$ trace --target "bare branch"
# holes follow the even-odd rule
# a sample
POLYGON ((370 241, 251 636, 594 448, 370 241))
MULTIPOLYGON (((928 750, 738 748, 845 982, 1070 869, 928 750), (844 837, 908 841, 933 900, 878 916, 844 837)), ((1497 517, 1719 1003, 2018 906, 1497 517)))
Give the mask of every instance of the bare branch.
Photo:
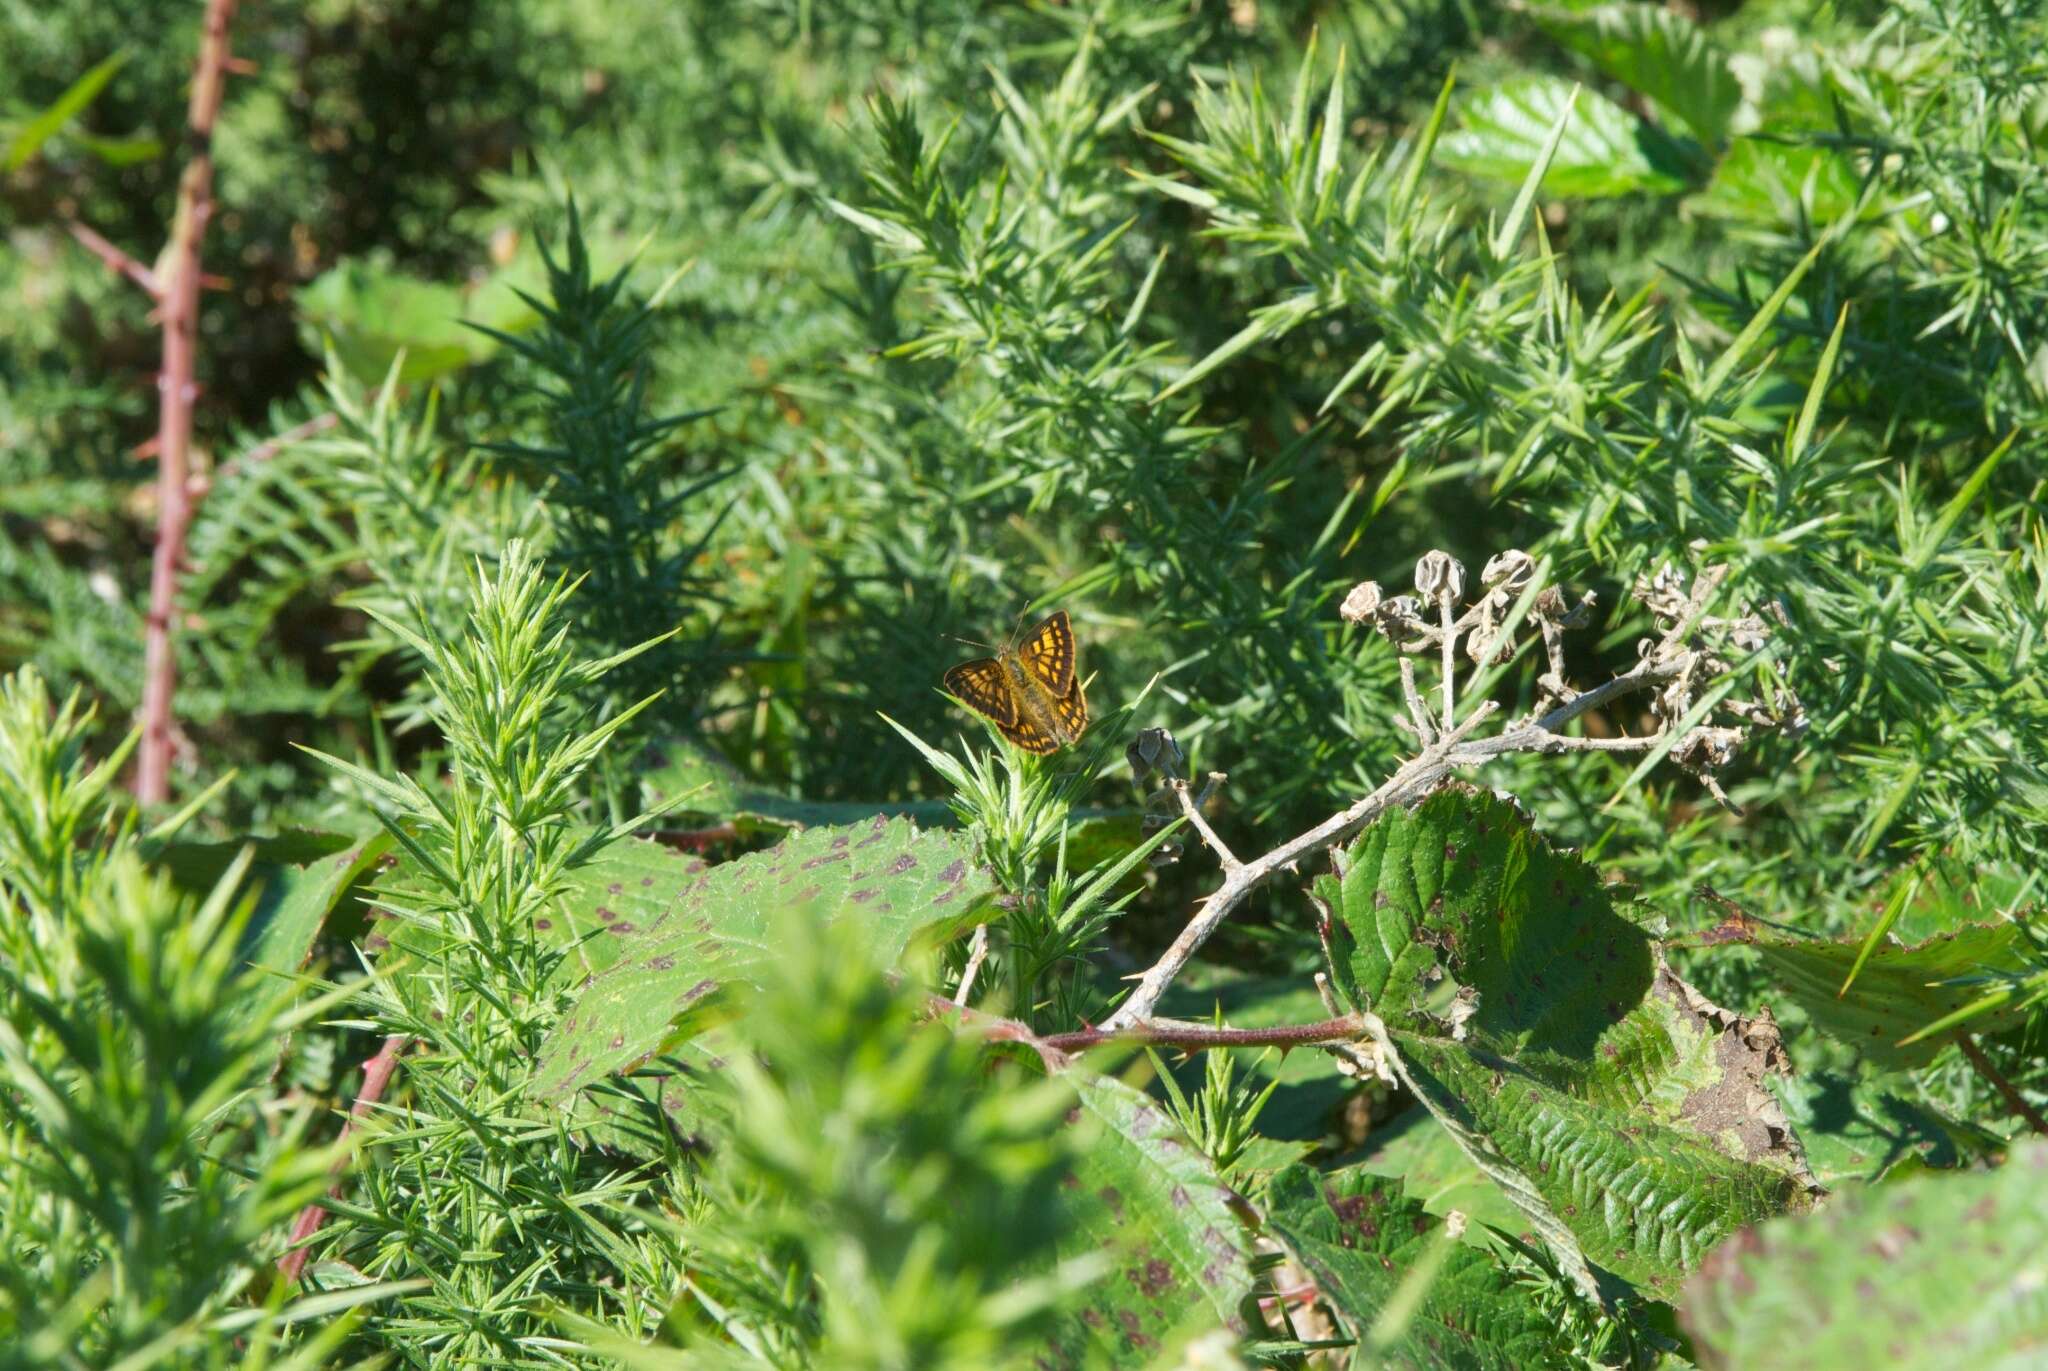
POLYGON ((1411 796, 1418 798, 1447 774, 1448 742, 1439 739, 1370 794, 1299 837, 1227 873, 1223 885, 1204 900, 1189 923, 1159 960, 1138 978, 1133 993, 1105 1024, 1106 1029, 1121 1029, 1149 1019, 1163 993, 1206 940, 1251 891, 1305 855, 1340 839, 1353 829, 1369 821, 1392 803, 1411 796))
POLYGON ((1368 1035, 1375 1020, 1367 1014, 1334 1014, 1328 1019, 1311 1023, 1239 1029, 1172 1019, 1151 1019, 1122 1028, 1094 1027, 1063 1033, 1040 1035, 1020 1021, 981 1013, 934 994, 928 999, 935 1016, 954 1017, 983 1033, 991 1041, 1020 1043, 1035 1050, 1050 1070, 1064 1069, 1074 1055, 1094 1047, 1115 1043, 1181 1048, 1190 1052, 1210 1049, 1318 1047, 1353 1045, 1368 1035))
MULTIPOLYGON (((1226 859, 1223 884, 1200 902, 1182 932, 1151 967, 1133 978, 1136 987, 1100 1030, 1113 1034, 1149 1025, 1161 997, 1202 945, 1255 887, 1315 852, 1337 844, 1390 807, 1417 803, 1452 773, 1510 754, 1621 753, 1649 751, 1665 744, 1691 711, 1699 683, 1731 670, 1714 644, 1724 640, 1752 654, 1763 643, 1764 625, 1754 614, 1735 620, 1706 619, 1704 612, 1728 574, 1726 567, 1709 567, 1695 575, 1689 593, 1680 594, 1681 579, 1669 566, 1638 584, 1634 593, 1667 627, 1660 641, 1645 644, 1637 666, 1592 690, 1577 691, 1565 680, 1561 631, 1585 625, 1595 604, 1590 592, 1572 606, 1555 586, 1540 589, 1531 604, 1550 667, 1538 680, 1549 708, 1484 739, 1471 736, 1498 708, 1489 699, 1456 724, 1454 676, 1456 642, 1464 636, 1475 664, 1511 660, 1515 648, 1496 628, 1531 583, 1533 560, 1519 550, 1502 553, 1486 565, 1481 596, 1461 617, 1452 612, 1465 593, 1465 568, 1446 553, 1432 551, 1416 564, 1416 589, 1423 598, 1387 597, 1376 583, 1364 582, 1347 594, 1340 613, 1348 621, 1372 627, 1404 654, 1400 663, 1403 695, 1421 750, 1375 790, 1320 824, 1249 863, 1226 859), (1648 707, 1664 726, 1647 736, 1577 737, 1561 731, 1574 720, 1617 699, 1653 691, 1648 707), (1441 648, 1443 721, 1433 728, 1409 654, 1441 648), (1437 625, 1423 618, 1426 603, 1437 606, 1437 625)), ((1701 725, 1675 740, 1672 758, 1701 778, 1719 801, 1729 803, 1710 770, 1728 764, 1744 734, 1741 729, 1701 725)), ((1723 706, 1748 725, 1797 725, 1798 701, 1780 685, 1770 704, 1723 706)), ((1189 814, 1207 838, 1197 808, 1189 814)))
POLYGON ((1351 1043, 1366 1034, 1366 1021, 1362 1015, 1345 1015, 1313 1023, 1238 1029, 1152 1020, 1138 1022, 1120 1029, 1105 1027, 1042 1036, 1037 1040, 1053 1050, 1070 1054, 1100 1045, 1117 1042, 1181 1048, 1191 1051, 1227 1048, 1296 1047, 1351 1043))
POLYGON ((1216 853, 1225 872, 1239 868, 1242 864, 1213 830, 1202 813, 1202 809, 1218 785, 1226 778, 1224 773, 1210 772, 1200 795, 1191 797, 1189 784, 1186 780, 1176 778, 1169 783, 1182 811, 1205 843, 1216 853))

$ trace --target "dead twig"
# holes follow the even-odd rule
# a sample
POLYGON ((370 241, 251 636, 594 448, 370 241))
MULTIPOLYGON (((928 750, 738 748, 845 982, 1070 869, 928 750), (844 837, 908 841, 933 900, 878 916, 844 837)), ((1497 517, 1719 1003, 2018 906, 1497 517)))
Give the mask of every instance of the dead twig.
POLYGON ((1189 784, 1185 779, 1175 778, 1168 781, 1181 809, 1206 845, 1215 852, 1225 872, 1239 868, 1242 864, 1210 826, 1202 812, 1218 785, 1227 777, 1222 773, 1210 772, 1199 794, 1191 794, 1189 784))
POLYGON ((977 925, 973 935, 969 956, 953 1000, 954 1004, 963 1006, 967 1004, 979 972, 987 955, 989 943, 988 928, 986 923, 977 925))
MULTIPOLYGON (((1702 687, 1733 670, 1723 646, 1739 654, 1758 654, 1769 632, 1762 618, 1711 619, 1705 615, 1728 573, 1725 567, 1706 567, 1688 588, 1669 566, 1636 584, 1635 592, 1664 629, 1659 639, 1643 641, 1637 666, 1591 690, 1577 691, 1562 679, 1561 630, 1583 626, 1590 619, 1591 595, 1572 606, 1554 585, 1523 599, 1533 588, 1535 561, 1519 550, 1498 554, 1482 570, 1480 595, 1459 615, 1454 608, 1465 596, 1465 569, 1447 554, 1432 550, 1416 564, 1416 596, 1387 597, 1376 583, 1364 582, 1347 595, 1340 612, 1348 621, 1373 626, 1402 652, 1402 695, 1421 750, 1375 790, 1306 832, 1252 861, 1240 863, 1212 839, 1182 784, 1176 790, 1191 821, 1224 859, 1224 881, 1200 903, 1182 932, 1150 968, 1134 978, 1135 989, 1102 1026, 1109 1033, 1133 1031, 1150 1021, 1162 996, 1212 933, 1258 886, 1316 852, 1341 842, 1387 809, 1417 803, 1451 775, 1511 753, 1636 752, 1668 747, 1671 757, 1725 800, 1711 773, 1732 761, 1745 729, 1687 722, 1702 687), (1510 660, 1517 605, 1528 604, 1551 668, 1541 678, 1540 710, 1485 738, 1473 735, 1497 710, 1488 700, 1457 720, 1454 662, 1460 640, 1476 665, 1510 660), (1562 732, 1572 721, 1615 700, 1646 692, 1662 728, 1645 736, 1583 737, 1562 732), (1434 649, 1442 661, 1441 715, 1432 720, 1408 656, 1434 649)), ((1780 683, 1767 701, 1721 705, 1745 725, 1796 730, 1805 724, 1796 699, 1780 683)))

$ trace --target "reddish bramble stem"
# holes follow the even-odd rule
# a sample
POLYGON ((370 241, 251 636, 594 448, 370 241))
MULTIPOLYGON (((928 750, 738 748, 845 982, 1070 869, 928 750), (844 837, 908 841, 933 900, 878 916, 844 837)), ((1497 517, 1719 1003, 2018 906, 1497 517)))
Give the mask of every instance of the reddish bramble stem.
MULTIPOLYGON (((386 1038, 380 1052, 365 1063, 363 1085, 339 1136, 342 1141, 350 1136, 357 1121, 365 1117, 380 1100, 396 1070, 399 1056, 408 1042, 406 1035, 391 1035, 386 1038)), ((311 1204, 298 1213, 288 1235, 288 1250, 277 1264, 286 1281, 298 1281, 311 1250, 306 1242, 322 1227, 327 1212, 320 1204, 311 1204)), ((329 1190, 331 1196, 339 1193, 339 1185, 329 1190)), ((344 1163, 337 1160, 337 1170, 344 1163)))
POLYGON ((158 523, 146 633, 145 677, 136 793, 143 805, 160 804, 168 798, 176 672, 173 632, 177 610, 177 587, 191 511, 188 471, 193 405, 196 394, 195 366, 201 244, 213 207, 212 136, 222 99, 228 61, 229 27, 237 0, 208 0, 188 112, 190 157, 181 178, 175 217, 161 272, 153 276, 163 332, 158 439, 158 523))

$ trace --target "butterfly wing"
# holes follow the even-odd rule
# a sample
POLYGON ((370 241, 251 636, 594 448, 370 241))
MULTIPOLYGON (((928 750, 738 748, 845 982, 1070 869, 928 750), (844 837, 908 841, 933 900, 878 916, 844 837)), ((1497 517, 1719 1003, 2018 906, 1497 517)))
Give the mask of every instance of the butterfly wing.
POLYGON ((1028 717, 1020 716, 1011 724, 997 724, 998 729, 1007 740, 1023 750, 1040 756, 1049 755, 1058 750, 1063 744, 1061 740, 1053 736, 1037 722, 1028 717))
POLYGON ((986 717, 1008 736, 1017 725, 1018 713, 1015 699, 1001 664, 996 658, 979 658, 949 668, 943 677, 944 688, 963 703, 986 717))
POLYGON ((1090 716, 1081 681, 1077 676, 1066 693, 1054 702, 1054 711, 1057 722, 1066 733, 1068 742, 1077 742, 1089 724, 1090 716))
POLYGON ((1077 660, 1076 642, 1067 611, 1061 610, 1048 617, 1028 633, 1016 654, 1026 673, 1046 687, 1055 700, 1063 700, 1073 691, 1077 660))

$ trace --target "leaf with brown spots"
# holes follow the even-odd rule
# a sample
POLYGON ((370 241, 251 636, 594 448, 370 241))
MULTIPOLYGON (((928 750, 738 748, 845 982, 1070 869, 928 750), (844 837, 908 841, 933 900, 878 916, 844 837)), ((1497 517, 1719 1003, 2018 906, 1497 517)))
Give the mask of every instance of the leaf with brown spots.
MULTIPOLYGON (((632 837, 611 841, 567 873, 555 898, 533 922, 541 941, 565 953, 554 974, 555 985, 571 985, 607 968, 626 954, 634 936, 665 915, 683 884, 710 869, 705 859, 647 839, 632 837)), ((438 965, 443 955, 444 936, 419 923, 386 925, 390 940, 420 966, 438 965)), ((394 905, 405 907, 418 885, 418 877, 402 864, 379 889, 394 905)), ((578 843, 600 837, 596 828, 576 833, 578 843)))
POLYGON ((782 909, 805 906, 821 924, 855 920, 884 963, 896 965, 915 937, 940 937, 972 924, 994 889, 990 877, 973 863, 970 840, 954 830, 919 833, 911 822, 877 817, 856 826, 804 830, 771 849, 708 868, 692 861, 635 857, 632 864, 597 862, 585 885, 598 887, 588 925, 601 930, 632 924, 631 933, 597 932, 589 940, 609 951, 613 962, 590 980, 574 1007, 542 1044, 528 1094, 543 1100, 561 1100, 606 1075, 647 1061, 717 1019, 718 989, 735 981, 750 981, 775 952, 767 937, 782 909), (651 888, 636 884, 642 866, 662 873, 651 888), (607 921, 594 912, 600 905, 618 917, 607 921))
POLYGON ((1502 1189, 1467 1155, 1453 1136, 1428 1110, 1410 1108, 1385 1124, 1374 1124, 1362 1148, 1344 1159, 1358 1171, 1399 1180, 1408 1193, 1418 1198, 1429 1213, 1441 1216, 1455 1209, 1471 1220, 1462 1240, 1479 1247, 1499 1245, 1489 1225, 1517 1235, 1526 1229, 1526 1220, 1502 1189))
MULTIPOLYGON (((1404 1279, 1442 1238, 1439 1221, 1403 1193, 1401 1183, 1354 1169, 1325 1174, 1303 1164, 1279 1172, 1268 1190, 1266 1228, 1313 1278, 1317 1291, 1356 1338, 1363 1339, 1387 1309, 1404 1279)), ((1453 1244, 1407 1323, 1371 1365, 1471 1371, 1514 1371, 1579 1365, 1558 1342, 1553 1318, 1487 1254, 1473 1246, 1453 1244)))
POLYGON ((1743 1232, 1716 1250, 1686 1287, 1681 1312, 1703 1367, 1815 1371, 1852 1368, 1916 1371, 2038 1368, 2048 1342, 2048 1142, 2017 1146, 2000 1169, 1915 1177, 1848 1191, 1811 1215, 1775 1219, 1743 1232))
POLYGON ((1210 1162, 1184 1138, 1156 1101, 1112 1078, 1097 1078, 1080 1085, 1080 1127, 1087 1131, 1073 1184, 1061 1192, 1064 1258, 1096 1253, 1106 1259, 1107 1273, 1077 1294, 1071 1315, 1040 1354, 1037 1364, 1048 1367, 1147 1367, 1183 1337, 1223 1325, 1242 1332, 1238 1304, 1253 1288, 1244 1235, 1210 1162))
MULTIPOLYGON (((1693 958, 1723 955, 1728 947, 1750 947, 1768 978, 1807 1013, 1816 1026, 1857 1047, 1873 1064, 1890 1069, 1926 1066, 1948 1043, 1943 1033, 1900 1047, 1900 1039, 1984 997, 1988 978, 2027 971, 2028 941, 2022 923, 1968 924, 1912 946, 1889 940, 1875 949, 1846 994, 1839 993, 1864 943, 1861 935, 1838 940, 1805 938, 1759 925, 1730 922, 1686 944, 1693 958)), ((2029 1013, 2017 997, 1968 1021, 1971 1031, 1989 1036, 2020 1025, 2029 1013)))

